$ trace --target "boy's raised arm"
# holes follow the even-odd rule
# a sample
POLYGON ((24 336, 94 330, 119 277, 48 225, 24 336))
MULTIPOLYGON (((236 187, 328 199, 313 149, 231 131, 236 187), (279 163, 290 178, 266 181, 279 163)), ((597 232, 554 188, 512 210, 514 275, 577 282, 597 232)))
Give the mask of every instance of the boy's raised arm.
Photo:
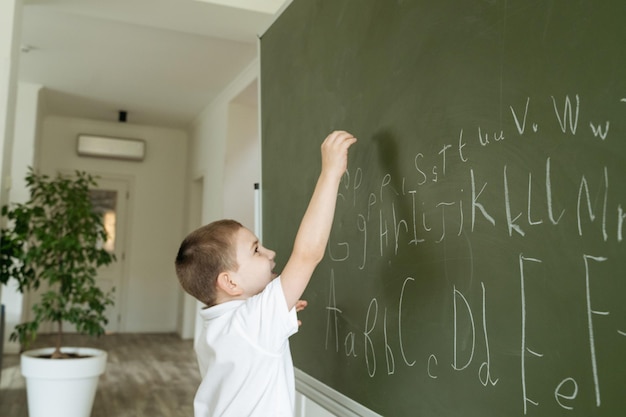
POLYGON ((322 159, 322 169, 312 196, 297 233, 292 253, 281 275, 281 282, 289 310, 293 308, 305 289, 317 264, 322 260, 328 240, 334 216, 338 189, 341 178, 347 168, 347 161, 348 149, 357 139, 350 133, 343 131, 334 131, 326 138, 321 147, 322 159))

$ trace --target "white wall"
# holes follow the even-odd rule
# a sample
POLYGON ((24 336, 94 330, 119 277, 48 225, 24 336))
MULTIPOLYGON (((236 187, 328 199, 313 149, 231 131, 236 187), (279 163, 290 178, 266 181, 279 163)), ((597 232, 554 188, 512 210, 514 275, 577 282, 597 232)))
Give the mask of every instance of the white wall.
POLYGON ((10 157, 12 152, 13 135, 15 112, 18 61, 19 57, 20 29, 22 6, 22 0, 3 0, 0 4, 0 152, 0 206, 5 204, 8 200, 8 194, 9 188, 7 179, 10 175, 11 165, 10 157))
MULTIPOLYGON (((230 114, 231 106, 239 94, 255 81, 258 75, 258 60, 254 60, 196 119, 195 119, 190 128, 190 177, 188 181, 199 178, 204 178, 203 223, 224 218, 226 161, 229 143, 229 138, 245 136, 253 129, 257 129, 256 123, 247 111, 242 110, 241 114, 246 114, 244 121, 233 118, 238 109, 237 105, 233 107, 236 111, 230 114)), ((235 160, 231 151, 231 162, 235 160)), ((230 169, 235 165, 228 165, 230 169)), ((239 162, 233 162, 236 166, 239 162)))
POLYGON ((58 171, 86 170, 98 175, 129 178, 131 182, 131 200, 127 223, 130 234, 126 247, 127 251, 122 290, 120 310, 122 316, 120 330, 126 332, 174 332, 177 327, 179 285, 175 276, 174 261, 177 249, 182 239, 185 222, 185 180, 188 137, 185 131, 124 123, 116 123, 52 116, 44 118, 41 135, 39 171, 53 175, 58 171), (82 157, 76 154, 76 141, 79 132, 105 136, 144 139, 147 145, 146 158, 141 162, 82 157))
POLYGON ((255 228, 254 205, 254 184, 260 182, 260 169, 261 153, 258 129, 258 107, 234 102, 229 105, 228 120, 228 130, 227 147, 225 156, 224 177, 224 217, 235 219, 254 232, 255 228))
MULTIPOLYGON (((39 117, 42 113, 43 104, 41 98, 41 86, 27 83, 19 83, 15 111, 16 115, 12 150, 11 155, 10 173, 5 178, 5 182, 9 184, 9 198, 11 202, 22 203, 27 201, 30 196, 24 179, 27 171, 27 167, 35 165, 36 157, 36 148, 40 127, 39 117)), ((5 305, 6 313, 5 350, 9 354, 19 352, 19 343, 9 341, 9 336, 13 331, 15 326, 22 321, 25 299, 24 295, 18 291, 16 282, 12 279, 3 290, 1 294, 1 302, 5 305)))

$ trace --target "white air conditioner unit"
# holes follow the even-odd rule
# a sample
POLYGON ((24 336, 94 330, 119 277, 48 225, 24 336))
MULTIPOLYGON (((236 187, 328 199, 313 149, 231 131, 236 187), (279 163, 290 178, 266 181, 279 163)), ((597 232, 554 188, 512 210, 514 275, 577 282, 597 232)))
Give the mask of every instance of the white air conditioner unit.
POLYGON ((79 134, 77 141, 77 151, 78 155, 92 157, 120 159, 138 161, 145 159, 146 145, 144 140, 138 139, 116 138, 93 135, 79 134))

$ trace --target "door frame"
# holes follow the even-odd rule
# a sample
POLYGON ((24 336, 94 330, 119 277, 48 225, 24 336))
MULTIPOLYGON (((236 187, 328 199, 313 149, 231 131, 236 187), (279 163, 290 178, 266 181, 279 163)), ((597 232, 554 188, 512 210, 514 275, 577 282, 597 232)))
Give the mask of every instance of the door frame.
POLYGON ((123 242, 123 253, 114 261, 120 265, 119 276, 119 283, 120 287, 115 289, 118 318, 112 318, 117 321, 117 325, 114 325, 112 330, 107 330, 107 332, 126 332, 127 312, 129 282, 128 273, 128 263, 131 258, 130 251, 131 242, 130 239, 132 235, 131 231, 132 227, 131 222, 134 198, 134 176, 130 175, 106 173, 105 172, 87 171, 94 176, 98 185, 97 189, 106 189, 106 187, 101 187, 100 183, 105 181, 124 183, 127 192, 127 196, 118 196, 118 198, 126 198, 125 213, 117 215, 124 216, 123 230, 117 230, 118 236, 123 242))

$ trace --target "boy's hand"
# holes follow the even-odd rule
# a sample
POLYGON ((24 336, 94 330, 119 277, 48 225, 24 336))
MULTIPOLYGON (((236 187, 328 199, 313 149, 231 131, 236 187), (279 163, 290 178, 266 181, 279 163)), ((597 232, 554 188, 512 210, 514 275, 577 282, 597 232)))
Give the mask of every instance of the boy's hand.
MULTIPOLYGON (((302 311, 303 309, 307 307, 308 303, 306 300, 299 300, 296 302, 295 309, 296 307, 296 312, 302 311)), ((302 324, 302 323, 299 319, 298 321, 298 325, 301 326, 302 324)))
POLYGON ((295 307, 296 308, 296 312, 302 311, 303 309, 307 307, 308 303, 306 300, 298 300, 295 307))
POLYGON ((345 172, 347 168, 347 164, 348 148, 358 140, 351 134, 345 131, 335 131, 328 135, 321 146, 322 160, 322 174, 337 175, 335 176, 341 177, 345 172))

